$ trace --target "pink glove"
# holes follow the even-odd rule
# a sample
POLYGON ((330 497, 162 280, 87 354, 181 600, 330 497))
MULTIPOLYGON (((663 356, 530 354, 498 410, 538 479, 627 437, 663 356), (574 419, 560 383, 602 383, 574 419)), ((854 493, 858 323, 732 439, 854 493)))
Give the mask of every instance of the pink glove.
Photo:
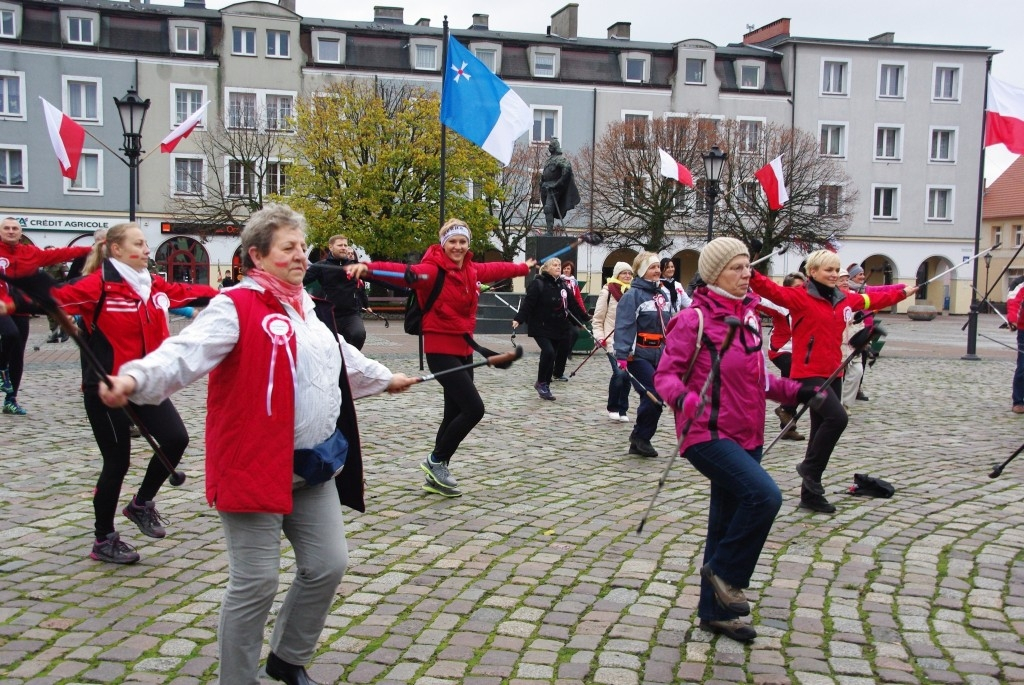
POLYGON ((601 339, 603 340, 598 340, 597 343, 601 348, 606 348, 607 344, 606 339, 601 339))
POLYGON ((627 371, 627 364, 628 364, 627 360, 617 360, 617 363, 619 367, 622 371, 627 371))
POLYGON ((696 416, 699 403, 699 394, 692 392, 687 392, 678 403, 683 418, 687 420, 693 420, 696 416))

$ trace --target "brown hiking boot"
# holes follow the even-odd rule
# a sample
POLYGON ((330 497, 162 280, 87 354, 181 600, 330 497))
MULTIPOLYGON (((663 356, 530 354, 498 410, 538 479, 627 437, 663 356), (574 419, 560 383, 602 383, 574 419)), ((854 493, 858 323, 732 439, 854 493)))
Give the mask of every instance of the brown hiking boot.
POLYGON ((716 599, 722 607, 740 616, 750 615, 750 606, 742 590, 730 585, 713 572, 709 565, 705 564, 700 571, 700 575, 709 582, 715 594, 716 599))

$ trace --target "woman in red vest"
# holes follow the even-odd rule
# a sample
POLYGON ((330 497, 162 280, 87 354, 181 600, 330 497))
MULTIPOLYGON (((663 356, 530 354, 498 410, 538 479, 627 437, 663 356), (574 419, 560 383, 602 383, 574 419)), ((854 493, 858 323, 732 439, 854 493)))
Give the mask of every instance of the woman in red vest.
POLYGON ((364 512, 362 460, 353 399, 373 394, 402 391, 416 381, 367 358, 337 334, 330 302, 312 300, 301 286, 307 267, 304 217, 285 206, 271 204, 251 215, 240 237, 244 277, 238 286, 222 291, 193 323, 145 358, 125 365, 102 395, 107 405, 155 404, 209 372, 206 436, 206 491, 209 504, 218 510, 226 539, 229 573, 219 624, 220 682, 235 685, 257 685, 263 631, 279 585, 282 531, 295 550, 297 569, 275 623, 266 675, 289 684, 312 684, 304 665, 311 660, 348 560, 341 503, 364 512), (320 453, 331 464, 332 472, 317 475, 301 467, 320 453))

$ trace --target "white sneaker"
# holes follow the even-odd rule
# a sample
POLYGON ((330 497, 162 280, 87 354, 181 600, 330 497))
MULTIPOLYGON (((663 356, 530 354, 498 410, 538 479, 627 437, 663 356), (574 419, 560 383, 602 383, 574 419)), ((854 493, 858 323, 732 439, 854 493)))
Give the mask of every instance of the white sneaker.
POLYGON ((630 422, 630 419, 627 415, 623 414, 618 416, 618 420, 621 422, 630 422))
POLYGON ((608 412, 608 418, 611 420, 615 421, 619 421, 619 414, 616 412, 608 412))

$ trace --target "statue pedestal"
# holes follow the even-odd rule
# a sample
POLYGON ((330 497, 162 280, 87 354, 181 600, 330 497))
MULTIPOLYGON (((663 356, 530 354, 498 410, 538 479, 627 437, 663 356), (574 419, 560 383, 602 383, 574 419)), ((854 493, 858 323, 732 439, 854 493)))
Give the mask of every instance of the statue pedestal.
POLYGON ((931 305, 912 305, 908 307, 907 312, 908 317, 912 320, 919 321, 932 321, 938 314, 937 309, 931 305))

